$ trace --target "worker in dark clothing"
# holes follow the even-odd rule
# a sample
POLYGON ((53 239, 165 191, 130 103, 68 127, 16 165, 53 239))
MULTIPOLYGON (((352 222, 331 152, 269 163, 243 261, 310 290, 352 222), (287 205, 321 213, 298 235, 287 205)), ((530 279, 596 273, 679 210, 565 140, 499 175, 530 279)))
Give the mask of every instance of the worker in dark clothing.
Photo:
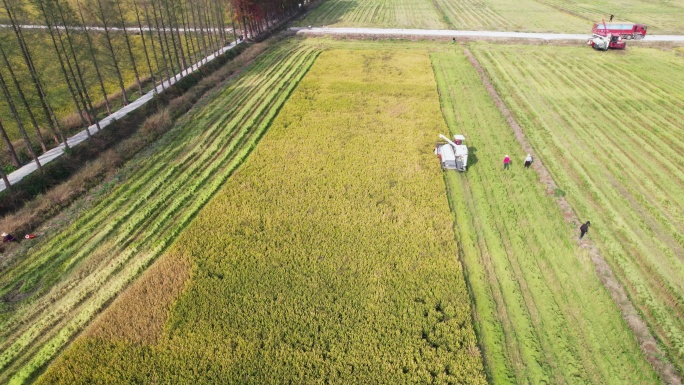
POLYGON ((609 22, 613 22, 612 21, 614 17, 614 16, 612 13, 610 16, 609 22))
POLYGON ((12 235, 5 232, 4 231, 1 235, 3 238, 3 243, 12 242, 17 242, 17 239, 13 236, 12 235))
POLYGON ((579 227, 581 232, 579 239, 581 240, 586 233, 587 233, 590 226, 590 221, 588 221, 579 227))

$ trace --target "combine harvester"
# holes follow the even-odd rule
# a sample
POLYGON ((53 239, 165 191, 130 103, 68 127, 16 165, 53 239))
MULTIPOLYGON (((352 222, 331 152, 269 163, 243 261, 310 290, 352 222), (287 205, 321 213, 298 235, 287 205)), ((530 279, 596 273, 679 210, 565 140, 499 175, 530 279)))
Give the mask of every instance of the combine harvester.
POLYGON ((435 153, 440 158, 440 162, 443 169, 454 169, 465 173, 467 167, 468 153, 468 147, 464 144, 465 138, 463 135, 454 135, 454 141, 441 134, 438 136, 446 141, 446 143, 438 142, 435 149, 435 153))
POLYGON ((606 23, 604 19, 601 23, 594 23, 592 30, 592 37, 586 42, 595 49, 603 51, 610 49, 624 49, 626 46, 626 40, 640 40, 644 38, 647 32, 647 28, 644 24, 622 23, 606 23))

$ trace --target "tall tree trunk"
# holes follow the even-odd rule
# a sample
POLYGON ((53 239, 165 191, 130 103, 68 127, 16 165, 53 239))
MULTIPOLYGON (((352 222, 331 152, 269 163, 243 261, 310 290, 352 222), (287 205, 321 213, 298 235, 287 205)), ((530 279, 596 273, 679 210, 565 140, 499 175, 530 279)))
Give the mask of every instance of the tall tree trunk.
POLYGON ((192 0, 190 1, 191 11, 192 9, 193 24, 199 25, 200 31, 201 43, 203 51, 203 58, 209 55, 208 47, 206 42, 204 29, 200 12, 201 4, 197 4, 197 22, 195 19, 194 6, 192 5, 196 3, 192 0))
POLYGON ((116 2, 121 20, 121 23, 127 48, 132 66, 133 68, 140 95, 141 97, 143 94, 143 92, 140 79, 139 74, 135 60, 130 43, 130 40, 127 31, 124 17, 123 12, 121 6, 121 2, 118 1, 116 2))
MULTIPOLYGON (((171 76, 171 72, 173 72, 175 78, 175 71, 173 65, 173 60, 171 60, 171 54, 168 48, 168 42, 166 38, 166 33, 162 19, 162 26, 160 29, 160 19, 157 14, 155 3, 156 2, 152 1, 152 7, 153 13, 155 20, 157 32, 159 38, 165 70, 167 75, 167 79, 170 85, 171 76), (171 64, 170 69, 169 68, 169 63, 171 64)), ((161 9, 159 13, 161 14, 161 9)))
MULTIPOLYGON (((178 51, 180 55, 181 61, 184 69, 187 69, 188 65, 185 53, 183 49, 182 39, 180 33, 180 25, 178 21, 178 8, 176 5, 175 0, 170 0, 171 4, 171 8, 173 17, 173 24, 176 28, 176 34, 178 46, 178 51)), ((187 44, 187 38, 186 41, 187 44)))
MULTIPOLYGON (((89 52, 93 63, 100 87, 105 103, 108 115, 112 114, 111 108, 106 90, 100 70, 92 40, 88 31, 87 27, 81 6, 80 1, 76 0, 77 5, 79 9, 79 13, 83 29, 89 48, 89 52)), ((68 28, 65 23, 64 27, 67 32, 68 39, 71 43, 68 32, 68 28)), ((97 118, 98 117, 94 116, 95 121, 97 122, 97 118)))
POLYGON ((21 163, 17 155, 13 145, 9 137, 6 132, 2 123, 2 121, 0 118, 0 136, 2 136, 3 140, 7 146, 8 152, 13 163, 17 168, 21 166, 21 163))
POLYGON ((29 117, 36 132, 37 137, 44 153, 47 149, 44 140, 37 122, 23 91, 20 85, 12 67, 8 60, 4 50, 0 43, 0 54, 12 80, 16 89, 17 89, 20 99, 29 117))
MULTIPOLYGON (((64 53, 67 65, 75 86, 79 99, 81 107, 86 116, 87 122, 85 125, 86 131, 93 122, 94 116, 92 116, 92 111, 88 108, 83 89, 85 86, 81 80, 81 84, 79 84, 79 79, 75 73, 73 67, 76 66, 78 71, 80 71, 80 66, 77 58, 72 48, 71 52, 74 62, 73 66, 69 57, 69 52, 65 46, 60 28, 55 28, 57 33, 61 49, 64 53)), ((58 10, 61 22, 68 39, 70 39, 69 27, 66 21, 66 18, 62 7, 58 0, 54 0, 58 10)), ((83 121, 83 116, 80 117, 83 121)))
POLYGON ((103 25, 105 40, 105 46, 109 52, 115 72, 121 90, 122 96, 122 101, 124 106, 128 105, 128 100, 125 85, 121 73, 116 55, 114 50, 107 20, 107 16, 102 6, 101 0, 95 0, 97 7, 99 13, 100 21, 103 25))
MULTIPOLYGON (((29 71, 34 87, 39 98, 44 115, 51 133, 56 144, 59 144, 59 141, 50 108, 48 108, 47 96, 43 89, 38 77, 38 73, 35 67, 29 50, 23 35, 23 33, 16 19, 13 8, 9 4, 8 0, 3 0, 10 23, 18 42, 22 56, 29 71)), ((41 135, 38 136, 41 143, 41 147, 45 149, 45 144, 41 135)), ((31 115, 32 122, 36 121, 35 120, 31 113, 31 115)), ((40 134, 40 130, 38 128, 38 133, 40 134)))
POLYGON ((227 0, 230 12, 231 25, 232 27, 233 37, 236 44, 237 44, 237 37, 235 23, 235 14, 232 2, 231 0, 227 0))
POLYGON ((227 41, 225 27, 225 10, 220 0, 215 0, 215 6, 217 11, 218 23, 220 29, 221 43, 221 48, 225 46, 227 41))
MULTIPOLYGON (((67 37, 67 41, 76 67, 78 78, 82 86, 85 101, 89 110, 90 115, 94 117, 95 124, 98 132, 101 128, 101 127, 94 108, 91 97, 90 97, 87 86, 84 79, 83 72, 75 54, 76 52, 71 34, 69 32, 69 28, 65 23, 65 33, 67 37)), ((83 27, 86 38, 89 44, 91 56, 93 58, 96 71, 100 80, 100 85, 104 91, 104 86, 101 79, 95 58, 94 50, 85 24, 84 22, 83 27)), ((79 12, 83 22, 83 15, 78 0, 77 1, 79 8, 79 12)), ((90 139, 91 135, 88 126, 86 130, 87 135, 90 139)), ((107 103, 108 110, 109 112, 109 106, 107 103)), ((106 92, 105 94, 104 93, 106 99, 106 92)))
MULTIPOLYGON (((174 56, 176 60, 176 64, 178 65, 182 78, 183 71, 185 67, 181 62, 180 57, 176 43, 176 39, 173 27, 173 21, 170 15, 169 5, 168 4, 168 0, 163 2, 165 8, 169 29, 169 34, 170 34, 173 47, 174 56)), ((162 25, 164 25, 164 19, 162 14, 162 25)))
POLYGON ((211 20, 208 15, 208 11, 207 7, 209 3, 205 0, 206 1, 202 1, 203 16, 205 24, 207 27, 208 34, 207 35, 211 52, 212 53, 216 52, 213 35, 214 35, 213 26, 211 22, 211 20))
MULTIPOLYGON (((163 91, 165 88, 164 82, 165 82, 161 67, 160 66, 155 46, 155 40, 151 25, 151 21, 146 3, 143 3, 144 11, 152 48, 154 58, 157 72, 160 74, 161 80, 161 86, 163 91)), ((164 67, 166 70, 167 76, 168 78, 168 68, 166 67, 166 63, 164 63, 164 67)), ((163 54, 163 44, 161 47, 163 54)), ((158 26, 158 23, 155 24, 158 26)))
POLYGON ((188 61, 191 67, 194 63, 194 56, 195 52, 194 43, 192 39, 193 33, 189 25, 189 21, 186 16, 187 12, 186 10, 187 8, 184 0, 179 0, 181 20, 183 27, 185 30, 184 36, 185 38, 185 43, 188 61), (192 45, 192 50, 190 49, 192 45))
POLYGON ((8 189, 12 186, 11 185, 7 176, 4 170, 0 169, 0 175, 5 184, 5 188, 8 189))
POLYGON ((18 113, 10 94, 3 76, 0 71, 0 86, 7 101, 11 111, 17 123, 20 132, 25 142, 27 149, 39 168, 42 174, 42 166, 33 148, 29 139, 22 121, 18 113))
POLYGON ((135 14, 136 14, 137 21, 142 42, 146 60, 150 75, 153 85, 153 91, 155 95, 157 93, 156 88, 156 82, 154 74, 151 65, 151 63, 148 52, 145 38, 144 33, 141 22, 139 11, 137 5, 137 1, 133 0, 135 14))
MULTIPOLYGON (((164 39, 163 41, 166 46, 166 52, 168 57, 168 61, 170 64, 171 71, 173 74, 174 81, 176 78, 176 68, 174 64, 178 65, 178 71, 181 71, 181 67, 178 61, 174 63, 174 56, 171 50, 167 34, 167 30, 165 21, 163 13, 163 5, 160 0, 158 5, 159 9, 159 20, 161 23, 161 30, 163 34, 164 39)), ((178 57, 177 52, 175 57, 178 57)), ((175 45, 174 48, 175 51, 175 45)))
MULTIPOLYGON (((67 84, 69 92, 73 100, 83 127, 89 127, 83 115, 83 111, 72 85, 72 80, 68 75, 60 49, 55 38, 55 32, 53 28, 53 22, 51 22, 43 0, 37 0, 37 2, 43 15, 56 53, 59 61, 61 70, 67 84)), ((64 50, 64 55, 67 62, 69 61, 68 53, 64 50)), ((65 138, 63 138, 63 142, 68 149, 68 144, 65 138)), ((75 77, 74 78, 73 82, 76 82, 75 77)), ((62 50, 64 47, 62 44, 62 50)))

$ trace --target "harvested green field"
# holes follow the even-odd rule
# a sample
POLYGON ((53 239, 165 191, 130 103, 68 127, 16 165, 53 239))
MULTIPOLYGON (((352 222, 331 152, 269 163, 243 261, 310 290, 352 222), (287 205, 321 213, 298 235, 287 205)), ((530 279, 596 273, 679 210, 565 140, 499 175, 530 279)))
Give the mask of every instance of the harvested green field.
POLYGON ((646 24, 649 28, 649 33, 660 34, 684 34, 684 3, 671 0, 659 3, 634 0, 619 1, 613 0, 603 0, 589 3, 576 0, 466 0, 462 1, 436 0, 429 2, 413 0, 390 1, 350 0, 327 0, 317 8, 298 25, 307 26, 401 28, 472 30, 573 33, 591 33, 592 22, 600 22, 602 18, 608 19, 611 14, 615 15, 614 21, 620 21, 646 24))
POLYGON ((568 47, 562 50, 550 47, 505 46, 483 44, 476 45, 474 51, 535 148, 579 217, 592 222, 590 237, 598 246, 627 290, 631 299, 680 373, 684 370, 684 256, 684 146, 684 62, 672 51, 632 48, 623 52, 599 56, 591 50, 568 47))
MULTIPOLYGON (((257 148, 173 246, 168 257, 190 261, 192 277, 173 307, 160 335, 142 341, 114 323, 137 313, 129 307, 134 297, 115 304, 88 337, 78 339, 38 383, 73 383, 72 373, 77 373, 77 383, 130 383, 139 378, 156 378, 158 382, 239 383, 449 383, 486 384, 472 324, 469 299, 458 257, 440 170, 431 151, 435 136, 446 129, 441 115, 428 53, 422 50, 330 50, 323 52, 283 109, 257 148)), ((145 328, 134 323, 128 329, 145 328)), ((148 296, 156 296, 154 286, 148 296)))
POLYGON ((332 1, 325 1, 303 20, 298 25, 308 25, 338 27, 358 27, 369 26, 385 28, 445 29, 449 28, 441 15, 437 12, 432 4, 426 1, 406 0, 391 1, 363 0, 336 0, 332 1))
POLYGON ((587 253, 579 246, 563 218, 554 197, 548 196, 535 170, 523 168, 524 154, 504 118, 498 111, 473 67, 462 52, 433 53, 432 59, 439 86, 444 114, 452 134, 463 133, 474 159, 466 174, 444 173, 450 201, 455 214, 455 226, 459 247, 474 300, 474 313, 488 373, 494 384, 538 383, 629 384, 657 383, 657 377, 644 358, 619 311, 595 274, 593 265, 587 253), (503 170, 503 156, 509 154, 513 162, 510 170, 503 170))
POLYGON ((298 25, 308 25, 338 27, 363 27, 477 30, 521 31, 542 32, 571 32, 575 33, 590 32, 592 24, 584 19, 533 0, 494 0, 480 1, 474 0, 458 1, 434 0, 430 3, 413 0, 403 0, 399 2, 355 1, 343 0, 330 0, 323 3, 298 25))
POLYGON ((87 202, 79 202, 72 210, 82 210, 79 216, 55 230, 49 230, 34 243, 23 243, 24 251, 12 260, 3 260, 0 293, 0 383, 22 383, 31 379, 124 288, 160 255, 184 229, 250 152, 292 90, 315 59, 317 52, 309 48, 300 48, 291 44, 282 44, 256 61, 239 80, 233 81, 204 102, 202 109, 194 110, 155 146, 125 168, 117 179, 104 184, 87 202))

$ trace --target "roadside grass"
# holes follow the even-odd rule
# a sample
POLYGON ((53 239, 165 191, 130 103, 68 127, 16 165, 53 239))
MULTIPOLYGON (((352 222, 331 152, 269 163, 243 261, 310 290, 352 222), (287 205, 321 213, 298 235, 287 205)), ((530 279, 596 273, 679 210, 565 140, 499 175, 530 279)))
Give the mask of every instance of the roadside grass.
MULTIPOLYGON (((377 44, 375 50, 324 50, 281 111, 259 146, 172 246, 167 257, 190 261, 192 274, 159 336, 141 339, 129 333, 146 327, 133 304, 147 301, 128 295, 120 300, 45 373, 38 383, 130 383, 139 378, 154 378, 159 382, 338 383, 486 383, 471 319, 469 299, 458 258, 451 221, 439 171, 431 151, 436 134, 445 130, 428 55, 424 50, 384 50, 377 44), (114 321, 128 319, 136 320, 119 328, 112 328, 114 321)), ((143 283, 133 287, 144 297, 155 297, 156 286, 143 293, 143 283)))
POLYGON ((623 52, 599 56, 592 50, 570 47, 560 50, 549 47, 504 46, 487 44, 473 44, 473 50, 542 159, 580 218, 591 221, 590 238, 598 246, 670 360, 680 372, 684 371, 684 265, 684 160, 684 134, 681 124, 684 119, 684 62, 671 50, 630 48, 623 52))
POLYGON ((10 266, 3 266, 0 311, 0 383, 23 383, 32 379, 122 290, 164 251, 247 156, 317 54, 314 50, 285 43, 263 55, 238 79, 232 80, 203 101, 203 108, 194 109, 155 145, 126 166, 118 176, 121 183, 103 186, 101 195, 93 194, 91 202, 76 202, 87 207, 80 216, 28 249, 24 258, 18 258, 10 266))

